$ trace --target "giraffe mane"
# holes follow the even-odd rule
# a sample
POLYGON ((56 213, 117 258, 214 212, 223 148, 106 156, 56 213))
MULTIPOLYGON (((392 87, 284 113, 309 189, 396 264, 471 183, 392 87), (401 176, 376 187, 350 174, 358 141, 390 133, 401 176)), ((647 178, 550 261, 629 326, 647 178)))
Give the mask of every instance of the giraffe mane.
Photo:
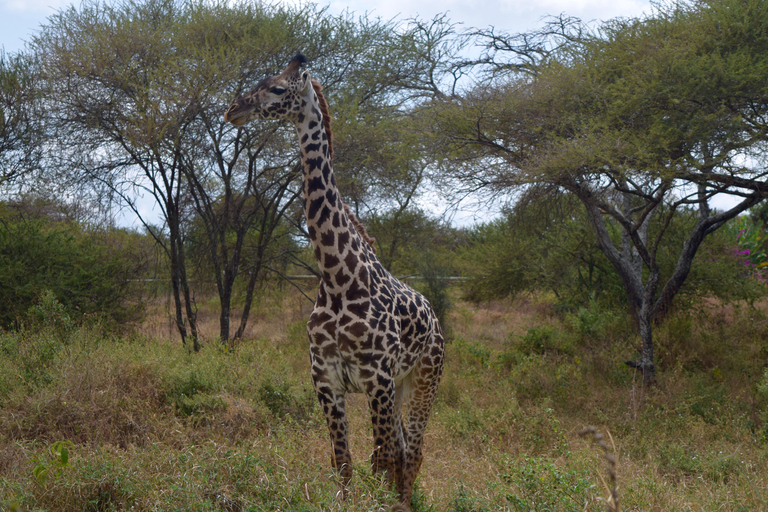
POLYGON ((322 86, 317 80, 312 80, 312 86, 318 98, 323 119, 324 127, 327 135, 328 143, 329 158, 333 161, 333 134, 331 128, 331 122, 332 118, 330 115, 327 102, 322 93, 322 86))
POLYGON ((375 255, 376 249, 375 245, 376 239, 368 234, 366 229, 364 225, 360 222, 356 215, 352 212, 350 207, 346 203, 342 203, 347 214, 355 229, 365 241, 371 248, 375 255))
MULTIPOLYGON (((322 93, 322 86, 317 80, 312 80, 312 86, 318 98, 320 108, 323 118, 323 122, 328 141, 329 158, 333 161, 333 133, 331 127, 331 122, 332 118, 329 112, 327 101, 322 93)), ((345 210, 355 229, 376 254, 375 238, 370 236, 364 226, 346 203, 342 202, 345 210)))

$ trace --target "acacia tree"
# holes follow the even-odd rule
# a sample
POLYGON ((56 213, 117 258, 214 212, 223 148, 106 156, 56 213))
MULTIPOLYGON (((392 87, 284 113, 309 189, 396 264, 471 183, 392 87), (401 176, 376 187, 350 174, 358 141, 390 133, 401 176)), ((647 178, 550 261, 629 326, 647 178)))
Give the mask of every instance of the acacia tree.
POLYGON ((418 201, 432 189, 429 171, 441 149, 435 142, 431 127, 423 124, 413 111, 436 97, 449 97, 463 76, 453 64, 460 59, 467 40, 444 14, 429 20, 410 19, 402 26, 397 45, 374 46, 364 62, 359 63, 354 85, 331 91, 328 97, 334 119, 335 163, 340 189, 356 213, 370 227, 369 232, 375 237, 379 257, 388 269, 393 270, 405 247, 423 244, 428 225, 433 231, 438 222, 430 217, 418 201), (382 63, 389 67, 382 71, 382 63))
MULTIPOLYGON (((402 98, 396 93, 421 70, 418 41, 392 22, 331 15, 309 3, 299 7, 244 2, 238 3, 172 0, 127 0, 117 5, 95 1, 66 9, 50 19, 33 43, 44 76, 51 122, 56 129, 58 167, 92 185, 96 182, 134 211, 167 254, 170 265, 177 327, 184 342, 189 328, 195 349, 199 348, 194 293, 189 277, 189 246, 206 251, 220 300, 220 340, 229 343, 232 294, 237 279, 245 277, 245 300, 235 337, 242 336, 259 276, 269 267, 269 247, 300 193, 295 178, 300 175, 297 152, 292 151, 294 134, 286 125, 266 123, 239 128, 223 123, 223 113, 234 97, 259 82, 263 76, 280 67, 300 49, 312 62, 312 72, 333 98, 354 99, 356 116, 402 98), (136 196, 143 191, 160 214, 161 226, 155 227, 136 196), (190 229, 197 220, 201 229, 190 229)), ((344 150, 337 152, 337 160, 344 161, 344 150)))
POLYGON ((33 70, 28 56, 22 53, 8 54, 0 48, 0 185, 25 172, 35 169, 40 157, 40 143, 41 125, 38 121, 39 114, 33 70))
POLYGON ((453 152, 450 171, 463 188, 501 193, 534 184, 572 193, 583 204, 600 247, 620 277, 641 337, 640 360, 627 363, 642 370, 645 383, 654 381, 653 325, 663 319, 690 272, 691 264, 702 241, 729 220, 762 200, 768 190, 768 173, 763 156, 768 140, 768 5, 758 0, 720 0, 660 7, 648 18, 613 20, 592 31, 576 20, 560 17, 537 32, 514 37, 485 31, 478 34, 488 50, 481 61, 487 68, 487 81, 471 90, 460 101, 441 105, 440 128, 446 132, 453 152), (694 210, 697 218, 681 247, 669 247, 667 233, 674 217, 694 210), (658 257, 660 249, 677 252, 675 269, 663 276, 658 257), (737 201, 724 211, 713 208, 712 200, 725 192, 737 201), (617 237, 611 232, 611 222, 621 227, 617 237))
MULTIPOLYGON (((231 286, 239 271, 242 237, 237 237, 230 255, 230 242, 224 234, 233 228, 241 235, 257 222, 257 214, 238 215, 252 198, 269 202, 272 189, 257 189, 255 177, 265 164, 259 155, 274 137, 274 131, 233 132, 226 130, 220 116, 238 84, 252 76, 242 70, 268 66, 282 50, 282 44, 296 41, 279 41, 278 32, 290 32, 295 19, 285 8, 271 11, 259 5, 233 6, 153 0, 112 5, 93 2, 71 7, 52 17, 32 45, 38 55, 49 98, 50 121, 56 130, 58 168, 67 170, 79 184, 102 186, 131 210, 164 250, 169 262, 177 328, 184 343, 191 337, 194 350, 200 349, 193 288, 188 277, 188 227, 195 206, 208 223, 211 253, 217 258, 216 279, 222 304, 221 339, 228 342, 231 286), (141 203, 142 192, 159 212, 160 227, 141 203), (224 204, 217 214, 210 213, 213 202, 224 204)), ((282 194, 272 203, 285 207, 282 194)), ((303 12, 305 19, 314 13, 303 12)))

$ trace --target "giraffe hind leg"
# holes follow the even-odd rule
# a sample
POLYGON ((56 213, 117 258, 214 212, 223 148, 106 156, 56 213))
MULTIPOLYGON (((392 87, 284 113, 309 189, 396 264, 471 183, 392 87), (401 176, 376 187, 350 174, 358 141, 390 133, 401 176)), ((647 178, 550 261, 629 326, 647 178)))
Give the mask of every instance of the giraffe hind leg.
POLYGON ((403 490, 400 494, 400 501, 397 510, 409 511, 415 480, 423 461, 422 446, 423 438, 442 372, 443 360, 443 340, 441 334, 435 334, 430 345, 431 349, 421 358, 412 374, 409 391, 406 395, 407 423, 405 435, 406 443, 403 464, 403 490))
POLYGON ((385 473, 388 481, 395 484, 398 491, 402 486, 402 471, 404 456, 404 452, 402 416, 398 407, 394 380, 390 379, 382 386, 370 386, 368 398, 373 430, 374 444, 374 449, 371 459, 373 473, 380 472, 385 473))
POLYGON ((396 450, 394 481, 398 495, 402 495, 404 491, 404 478, 403 471, 405 463, 405 454, 407 443, 407 433, 403 418, 403 404, 410 390, 410 375, 400 384, 395 387, 394 412, 394 419, 395 435, 393 440, 396 450))

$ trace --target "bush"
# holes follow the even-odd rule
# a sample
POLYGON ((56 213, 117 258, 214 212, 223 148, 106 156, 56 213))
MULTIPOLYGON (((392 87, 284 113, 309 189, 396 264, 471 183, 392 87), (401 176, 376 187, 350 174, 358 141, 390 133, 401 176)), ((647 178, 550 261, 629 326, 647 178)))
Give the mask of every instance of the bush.
POLYGON ((591 500, 594 484, 589 480, 587 472, 565 469, 546 459, 525 456, 521 465, 519 460, 509 460, 505 465, 501 478, 513 490, 505 496, 513 511, 524 512, 532 512, 542 510, 562 510, 575 512, 585 510, 585 504, 591 500))
MULTIPOLYGON (((76 323, 88 318, 118 324, 139 319, 143 307, 135 302, 129 306, 130 291, 128 279, 136 276, 141 266, 141 258, 132 253, 130 235, 119 231, 104 237, 77 223, 41 217, 28 218, 9 212, 7 208, 0 208, 0 319, 0 328, 18 328, 23 321, 25 313, 48 296, 55 297, 62 309, 56 314, 65 314, 76 323)), ((48 314, 41 310, 32 313, 33 317, 48 314)))
POLYGON ((544 355, 548 353, 553 354, 559 353, 566 355, 572 355, 574 351, 574 347, 557 332, 551 327, 544 326, 531 328, 521 339, 517 347, 520 352, 527 355, 534 354, 544 355))
POLYGON ((757 396, 760 409, 760 418, 762 422, 762 438, 764 442, 768 443, 768 368, 766 368, 760 381, 757 386, 757 396))
POLYGON ((449 269, 439 264, 431 252, 427 252, 418 265, 418 269, 423 279, 423 284, 420 288, 420 292, 427 298, 441 325, 444 335, 448 337, 447 315, 451 307, 451 301, 448 290, 449 286, 447 281, 444 278, 450 274, 449 269))
POLYGON ((571 196, 563 195, 554 197, 526 197, 520 200, 505 218, 474 227, 469 234, 470 241, 463 254, 470 280, 467 286, 467 297, 472 300, 485 300, 516 296, 521 293, 537 290, 555 292, 560 307, 570 309, 590 301, 622 306, 626 304, 625 294, 619 278, 600 249, 583 207, 571 196))

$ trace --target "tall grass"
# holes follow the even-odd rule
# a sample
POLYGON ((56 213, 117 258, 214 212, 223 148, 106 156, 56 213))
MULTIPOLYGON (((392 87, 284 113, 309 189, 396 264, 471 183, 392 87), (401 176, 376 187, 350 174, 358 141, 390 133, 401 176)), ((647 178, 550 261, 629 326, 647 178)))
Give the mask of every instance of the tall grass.
MULTIPOLYGON (((659 328, 660 370, 658 386, 648 390, 623 362, 637 343, 626 318, 596 310, 557 314, 545 301, 472 305, 456 300, 450 319, 455 340, 448 346, 444 377, 425 440, 425 459, 412 505, 415 511, 605 511, 607 473, 604 453, 577 435, 588 424, 611 434, 618 494, 623 510, 766 510, 768 497, 768 413, 768 341, 765 309, 723 307, 713 304, 696 320, 680 314, 659 328)), ((350 496, 343 504, 336 499, 337 483, 332 473, 326 427, 310 384, 303 319, 263 316, 258 331, 267 334, 243 341, 232 353, 209 342, 200 354, 188 354, 176 341, 141 335, 113 337, 92 329, 57 331, 38 324, 34 330, 0 333, 0 508, 23 510, 378 510, 395 504, 394 494, 367 464, 372 445, 366 401, 359 395, 349 396, 351 443, 356 466, 350 496), (67 446, 66 464, 62 460, 61 446, 67 446), (44 482, 35 476, 47 469, 44 482)), ((295 310, 294 297, 282 297, 274 307, 295 310)))

